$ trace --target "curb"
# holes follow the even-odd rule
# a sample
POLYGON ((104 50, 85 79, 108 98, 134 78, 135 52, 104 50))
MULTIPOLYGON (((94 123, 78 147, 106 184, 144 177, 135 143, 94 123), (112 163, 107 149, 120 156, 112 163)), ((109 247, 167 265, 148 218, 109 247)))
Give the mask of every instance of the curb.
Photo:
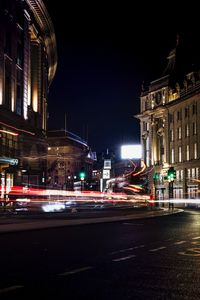
POLYGON ((45 221, 41 221, 37 222, 37 221, 34 222, 14 224, 4 224, 0 225, 0 233, 5 233, 22 231, 35 230, 52 228, 69 226, 84 225, 101 223, 116 222, 124 221, 128 220, 141 219, 151 218, 163 216, 166 216, 183 212, 185 211, 181 209, 176 209, 173 211, 169 211, 168 209, 164 209, 161 211, 145 213, 144 213, 140 215, 135 215, 115 216, 111 217, 93 218, 83 219, 61 220, 45 221))

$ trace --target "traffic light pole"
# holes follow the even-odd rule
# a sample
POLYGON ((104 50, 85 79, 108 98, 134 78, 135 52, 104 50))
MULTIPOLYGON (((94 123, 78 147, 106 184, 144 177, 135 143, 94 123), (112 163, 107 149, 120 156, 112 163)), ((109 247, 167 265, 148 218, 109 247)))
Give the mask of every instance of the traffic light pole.
POLYGON ((169 184, 169 199, 172 199, 173 197, 173 181, 170 181, 169 184))
POLYGON ((169 181, 169 209, 171 206, 173 210, 174 206, 174 203, 172 202, 171 204, 170 199, 173 199, 173 185, 174 181, 172 180, 173 181, 169 181))
POLYGON ((84 191, 84 180, 81 180, 81 191, 84 191))

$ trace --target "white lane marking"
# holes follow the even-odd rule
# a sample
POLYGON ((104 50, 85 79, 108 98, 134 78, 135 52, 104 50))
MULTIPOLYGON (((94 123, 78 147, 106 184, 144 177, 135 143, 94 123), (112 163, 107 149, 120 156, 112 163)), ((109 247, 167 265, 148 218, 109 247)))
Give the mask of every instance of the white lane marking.
POLYGON ((138 245, 140 246, 135 246, 134 249, 142 248, 146 246, 144 245, 138 245))
POLYGON ((187 242, 185 241, 177 241, 179 242, 175 242, 174 245, 179 245, 187 242))
POLYGON ((132 225, 139 226, 143 226, 145 224, 133 223, 124 222, 123 225, 132 225))
POLYGON ((10 292, 17 289, 24 288, 24 286, 18 285, 14 285, 16 286, 11 286, 7 288, 2 289, 0 290, 0 294, 1 294, 5 293, 10 292))
POLYGON ((200 236, 196 236, 198 237, 194 237, 192 238, 193 240, 200 239, 200 236))
POLYGON ((58 275, 62 276, 66 276, 74 274, 88 270, 93 269, 93 267, 89 266, 88 267, 84 267, 82 268, 76 269, 62 273, 58 274, 58 275))
POLYGON ((130 259, 134 257, 135 257, 135 255, 132 255, 128 256, 115 259, 112 259, 112 261, 117 262, 130 259))
POLYGON ((131 248, 123 249, 116 251, 110 253, 110 255, 111 255, 124 252, 133 250, 134 249, 132 246, 131 248))
POLYGON ((148 251, 154 252, 167 248, 164 246, 162 247, 157 248, 153 249, 151 249, 148 251))
POLYGON ((144 245, 141 245, 137 246, 124 249, 118 250, 119 251, 114 251, 108 254, 111 255, 119 253, 127 252, 135 249, 142 248, 144 247, 144 245))

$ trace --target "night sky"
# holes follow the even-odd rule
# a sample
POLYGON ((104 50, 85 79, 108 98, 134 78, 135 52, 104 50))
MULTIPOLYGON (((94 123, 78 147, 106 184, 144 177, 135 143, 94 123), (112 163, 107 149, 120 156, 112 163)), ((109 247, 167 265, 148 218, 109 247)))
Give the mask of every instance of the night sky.
POLYGON ((142 82, 148 82, 158 78, 165 68, 167 63, 167 56, 176 43, 176 36, 182 25, 180 20, 173 20, 175 11, 169 13, 163 10, 163 4, 158 8, 158 12, 150 13, 147 6, 145 12, 142 7, 136 10, 124 2, 117 5, 100 2, 85 3, 81 5, 76 2, 66 2, 67 9, 55 5, 56 1, 44 0, 46 6, 53 22, 57 39, 58 63, 56 75, 50 87, 48 107, 49 113, 49 129, 59 129, 65 127, 65 112, 67 117, 67 129, 87 140, 93 151, 99 152, 107 148, 115 150, 122 144, 139 142, 139 121, 133 116, 139 113, 140 105, 139 100, 142 82))

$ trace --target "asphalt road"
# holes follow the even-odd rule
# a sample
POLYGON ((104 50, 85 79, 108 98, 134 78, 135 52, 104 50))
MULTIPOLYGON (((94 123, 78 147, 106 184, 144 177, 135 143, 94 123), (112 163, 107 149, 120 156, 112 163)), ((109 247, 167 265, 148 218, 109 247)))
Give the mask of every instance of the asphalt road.
POLYGON ((86 299, 90 300, 97 299, 155 299, 174 299, 179 300, 200 299, 200 211, 188 211, 175 215, 121 222, 94 224, 79 226, 58 228, 34 231, 0 234, 0 299, 86 299))

